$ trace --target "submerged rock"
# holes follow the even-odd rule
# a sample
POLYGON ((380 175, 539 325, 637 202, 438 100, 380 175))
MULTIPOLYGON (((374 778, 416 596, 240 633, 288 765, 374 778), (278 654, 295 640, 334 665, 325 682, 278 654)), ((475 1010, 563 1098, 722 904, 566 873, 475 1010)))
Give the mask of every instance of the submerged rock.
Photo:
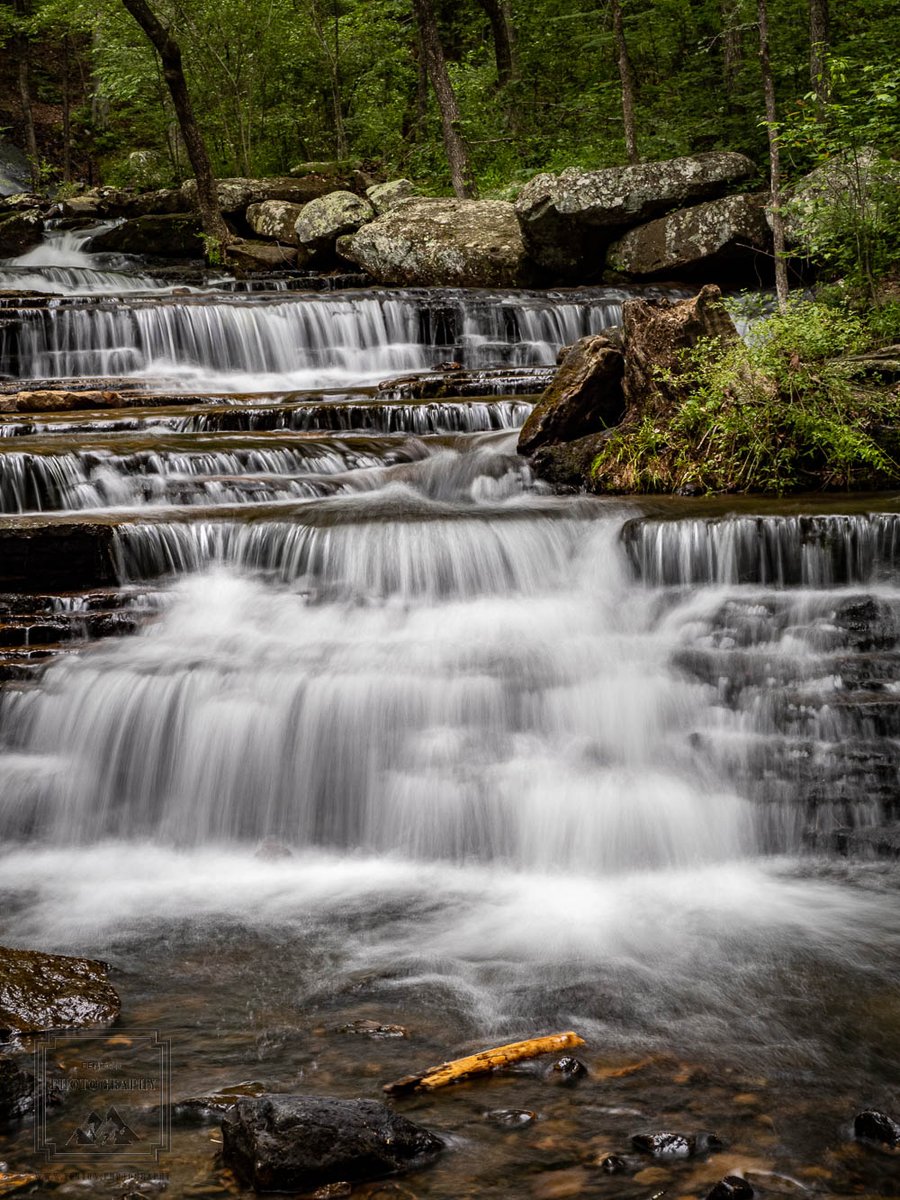
POLYGON ((341 236, 353 233, 374 217, 374 210, 368 201, 348 191, 335 191, 305 204, 297 219, 294 232, 297 242, 311 254, 323 254, 333 252, 336 240, 341 236))
POLYGON ((507 202, 428 198, 411 198, 400 202, 354 234, 340 238, 337 252, 354 262, 379 283, 426 286, 513 287, 530 283, 532 273, 513 206, 507 202))
POLYGON ((732 1175, 725 1177, 714 1185, 707 1195, 706 1200, 753 1200, 754 1191, 751 1185, 741 1177, 732 1175))
POLYGON ((528 250, 533 259, 551 273, 563 275, 601 269, 605 246, 624 229, 689 203, 721 196, 731 186, 755 174, 753 161, 738 153, 714 152, 662 161, 588 171, 570 167, 559 175, 541 174, 530 181, 520 193, 515 206, 528 250))
POLYGON ((121 1001, 107 979, 108 968, 104 963, 89 959, 0 947, 0 1030, 24 1033, 110 1023, 119 1015, 121 1001))
POLYGON ((622 353, 602 333, 580 339, 569 349, 553 381, 541 397, 523 427, 518 442, 518 451, 523 454, 530 454, 543 445, 558 442, 569 442, 616 424, 624 415, 624 398, 622 388, 624 361, 622 353))
POLYGON ((856 1138, 886 1145, 892 1148, 900 1147, 900 1124, 891 1117, 884 1113, 877 1110, 864 1110, 856 1115, 854 1122, 854 1133, 856 1138))
POLYGON ((631 230, 609 248, 606 266, 633 279, 651 279, 665 277, 699 277, 725 284, 753 284, 770 274, 768 249, 771 241, 762 196, 736 195, 678 211, 631 230))
POLYGON ((224 1158, 243 1182, 259 1191, 302 1191, 339 1181, 362 1181, 396 1173, 431 1162, 445 1146, 440 1138, 375 1101, 272 1095, 238 1101, 231 1116, 222 1122, 224 1158))
POLYGON ((635 1149, 656 1158, 686 1158, 722 1149, 724 1143, 714 1134, 705 1133, 690 1135, 667 1131, 655 1131, 650 1133, 633 1135, 631 1141, 635 1149))
POLYGON ((537 1117, 536 1111, 521 1109, 501 1109, 484 1112, 483 1119, 490 1124, 503 1128, 523 1128, 533 1124, 537 1117))
POLYGON ((166 215, 148 215, 127 219, 121 224, 90 239, 87 249, 91 252, 108 252, 161 257, 190 259, 203 257, 205 249, 198 218, 191 214, 170 214, 166 215))
POLYGON ((24 1116, 32 1110, 34 1105, 34 1077, 27 1072, 19 1068, 14 1060, 0 1056, 0 1127, 24 1116))
POLYGON ((554 1062, 551 1067, 548 1076, 553 1082, 568 1084, 574 1083, 588 1075, 588 1068, 581 1060, 573 1056, 563 1056, 554 1062))

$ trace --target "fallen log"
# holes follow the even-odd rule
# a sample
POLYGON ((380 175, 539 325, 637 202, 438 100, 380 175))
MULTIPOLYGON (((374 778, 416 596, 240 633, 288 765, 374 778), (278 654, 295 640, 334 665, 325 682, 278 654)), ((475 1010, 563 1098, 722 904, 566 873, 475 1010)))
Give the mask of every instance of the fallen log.
POLYGON ((573 1031, 538 1037, 496 1047, 431 1067, 418 1074, 405 1077, 383 1086, 383 1091, 391 1095, 401 1095, 418 1091, 429 1091, 465 1080, 473 1076, 493 1072, 547 1053, 563 1051, 584 1044, 584 1040, 573 1031))

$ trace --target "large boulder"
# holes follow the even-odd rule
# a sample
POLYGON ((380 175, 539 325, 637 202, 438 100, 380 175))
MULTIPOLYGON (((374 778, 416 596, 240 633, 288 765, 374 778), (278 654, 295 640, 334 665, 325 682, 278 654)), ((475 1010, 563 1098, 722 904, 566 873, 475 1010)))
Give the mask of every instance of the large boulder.
POLYGON ((348 191, 336 191, 313 200, 304 206, 295 224, 296 241, 313 255, 333 252, 336 240, 343 235, 355 233, 362 225, 374 218, 374 210, 368 201, 348 191))
POLYGON ((354 262, 379 283, 418 286, 513 287, 532 283, 532 273, 513 206, 507 202, 430 198, 405 199, 353 235, 339 239, 338 253, 354 262))
POLYGON ((744 194, 731 196, 672 213, 629 231, 609 248, 606 262, 610 269, 634 279, 701 278, 722 284, 753 283, 770 274, 770 253, 771 238, 765 215, 764 197, 744 194))
POLYGON ((0 217, 0 258, 16 257, 41 241, 43 236, 43 223, 40 211, 31 207, 22 211, 14 211, 0 217))
POLYGON ((260 237, 295 245, 299 244, 295 229, 295 225, 304 207, 289 201, 269 200, 250 205, 246 211, 246 220, 251 229, 260 237))
POLYGON ((383 1177, 432 1161, 444 1147, 440 1138, 373 1100, 345 1100, 305 1096, 270 1095, 239 1100, 222 1124, 224 1161, 233 1169, 240 1180, 257 1191, 307 1191, 335 1182, 351 1182, 383 1177))
MULTIPOLYGON (((226 178, 217 180, 217 195, 221 211, 229 216, 235 216, 243 212, 249 205, 269 200, 284 200, 299 204, 304 204, 335 189, 335 180, 319 175, 307 175, 299 178, 283 177, 255 179, 247 178, 226 178)), ((189 179, 182 184, 181 191, 192 207, 196 206, 197 189, 195 179, 189 179)))
POLYGON ((622 351, 605 336, 599 334, 582 338, 569 349, 553 381, 544 393, 523 426, 518 440, 518 451, 529 455, 543 445, 558 442, 569 442, 619 423, 624 413, 622 382, 624 366, 622 351))
POLYGON ((885 157, 872 147, 865 147, 855 151, 836 155, 796 182, 789 190, 782 210, 786 243, 812 258, 829 249, 837 232, 854 228, 865 210, 870 214, 880 208, 885 214, 900 212, 900 164, 885 157))
POLYGON ((202 258, 205 251, 199 220, 192 214, 171 214, 167 215, 149 215, 127 219, 121 224, 90 239, 87 249, 91 252, 107 252, 184 259, 202 258))
POLYGON ((558 175, 540 174, 525 185, 515 204, 528 252, 543 268, 556 275, 569 275, 601 266, 603 249, 620 231, 689 203, 718 197, 756 172, 753 162, 743 155, 729 152, 714 152, 669 160, 589 171, 570 168, 558 175))
POLYGON ((403 200, 411 198, 417 194, 415 186, 409 179, 401 178, 374 185, 366 190, 366 195, 376 214, 380 215, 403 200))
POLYGON ((0 947, 0 1031, 28 1033, 65 1028, 107 1024, 118 1016, 120 1009, 119 997, 108 982, 108 968, 104 963, 89 959, 0 947))
POLYGON ((630 299, 623 306, 623 327, 625 342, 625 364, 623 382, 627 421, 637 421, 646 414, 667 411, 682 399, 678 378, 684 369, 683 352, 694 347, 700 340, 714 340, 724 345, 738 340, 737 329, 722 303, 720 288, 707 284, 694 298, 673 302, 662 301, 653 303, 642 299, 630 299))

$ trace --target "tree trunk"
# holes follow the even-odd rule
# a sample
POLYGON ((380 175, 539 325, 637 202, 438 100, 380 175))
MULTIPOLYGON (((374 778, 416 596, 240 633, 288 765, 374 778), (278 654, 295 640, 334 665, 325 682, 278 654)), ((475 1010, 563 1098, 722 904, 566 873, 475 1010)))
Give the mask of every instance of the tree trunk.
POLYGON ((624 132, 627 156, 630 163, 637 163, 639 159, 637 144, 634 102, 634 77, 625 37, 621 1, 611 0, 611 8, 613 31, 616 46, 621 87, 624 132))
POLYGON ((491 24, 498 81, 502 88, 510 83, 516 76, 513 30, 509 11, 508 0, 479 0, 480 7, 484 10, 491 24))
MULTIPOLYGON (((25 148, 30 167, 32 188, 36 190, 39 180, 39 158, 32 105, 30 81, 30 46, 27 36, 23 33, 18 33, 15 39, 17 63, 17 81, 25 134, 25 148)), ((28 15, 25 0, 16 0, 15 13, 19 19, 28 15)))
POLYGON ((720 9, 722 32, 722 77, 725 90, 725 105, 729 112, 733 109, 732 96, 736 85, 738 69, 742 58, 742 41, 739 18, 739 0, 721 0, 720 9))
POLYGON ((776 125, 776 106, 774 84, 770 58, 767 0, 758 0, 759 46, 759 56, 763 81, 770 164, 770 201, 774 248, 776 291, 779 308, 783 312, 787 307, 788 290, 787 267, 785 257, 784 225, 781 210, 781 178, 779 137, 776 125))
POLYGON ((824 118, 825 108, 829 97, 830 87, 827 58, 829 47, 830 19, 828 0, 809 0, 810 50, 810 76, 812 89, 816 96, 820 120, 824 118))
POLYGON ((66 33, 63 40, 63 75, 62 79, 63 137, 64 160, 63 165, 63 178, 66 183, 70 182, 72 173, 71 116, 70 71, 69 63, 70 55, 69 37, 66 33))
POLYGON ((460 114, 456 98, 448 73, 431 0, 412 0, 415 18, 419 29, 422 51, 440 112, 444 143, 453 189, 456 196, 462 198, 471 198, 475 196, 476 190, 467 147, 459 131, 460 114))
POLYGON ((122 0, 123 4, 150 40, 160 57, 166 84, 169 90, 185 146, 197 184, 198 204, 204 231, 220 255, 232 238, 219 209, 216 182, 203 136, 196 121, 183 69, 180 47, 155 15, 145 0, 122 0))

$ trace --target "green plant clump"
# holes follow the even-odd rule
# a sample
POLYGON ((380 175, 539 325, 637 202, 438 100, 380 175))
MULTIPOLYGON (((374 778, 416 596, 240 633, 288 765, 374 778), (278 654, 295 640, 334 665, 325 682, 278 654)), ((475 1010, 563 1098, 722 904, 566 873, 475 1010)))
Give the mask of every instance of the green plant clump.
MULTIPOLYGON (((851 310, 798 299, 782 314, 770 316, 751 329, 751 338, 727 345, 706 341, 683 353, 677 371, 660 375, 684 399, 665 415, 649 415, 618 427, 592 465, 592 484, 597 491, 673 492, 682 491, 785 493, 798 490, 868 488, 900 484, 900 388, 878 375, 877 365, 859 358, 880 340, 868 321, 851 310)), ((898 314, 883 313, 883 325, 891 326, 898 314)))

